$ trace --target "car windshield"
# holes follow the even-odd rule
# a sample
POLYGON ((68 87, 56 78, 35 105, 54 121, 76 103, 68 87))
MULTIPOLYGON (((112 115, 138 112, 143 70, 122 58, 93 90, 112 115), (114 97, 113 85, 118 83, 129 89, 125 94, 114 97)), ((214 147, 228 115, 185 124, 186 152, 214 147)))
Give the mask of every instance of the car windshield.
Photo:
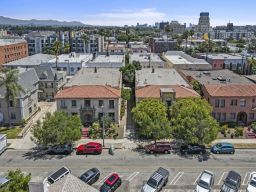
POLYGON ((110 186, 108 186, 105 182, 100 189, 101 192, 108 192, 110 190, 110 186))
POLYGON ((226 181, 222 187, 222 188, 224 191, 233 192, 237 189, 236 188, 232 182, 228 181, 226 181))
POLYGON ((206 189, 209 189, 209 187, 208 183, 204 182, 206 181, 200 180, 198 183, 199 186, 206 189))
POLYGON ((255 180, 251 180, 250 183, 250 185, 256 188, 256 181, 255 180))
POLYGON ((157 183, 156 180, 155 180, 151 178, 150 178, 147 183, 147 184, 153 188, 156 188, 157 187, 157 183))
POLYGON ((217 148, 221 148, 223 146, 220 144, 221 143, 217 144, 216 145, 217 148))

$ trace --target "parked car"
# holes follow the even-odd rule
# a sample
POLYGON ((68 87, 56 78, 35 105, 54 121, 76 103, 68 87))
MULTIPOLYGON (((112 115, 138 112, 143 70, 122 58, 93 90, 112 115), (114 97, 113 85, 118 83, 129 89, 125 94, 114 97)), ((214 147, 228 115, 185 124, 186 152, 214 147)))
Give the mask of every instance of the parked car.
POLYGON ((234 171, 230 171, 225 179, 220 192, 238 192, 241 184, 241 178, 240 174, 234 171))
POLYGON ((100 143, 94 142, 90 142, 86 144, 83 144, 77 147, 76 152, 76 154, 101 154, 102 152, 102 145, 100 143))
POLYGON ((217 154, 234 154, 235 152, 234 146, 230 143, 218 143, 214 145, 213 145, 211 149, 211 152, 217 154))
POLYGON ((7 146, 7 138, 5 134, 0 134, 0 155, 6 150, 7 146))
POLYGON ((146 153, 152 153, 150 154, 157 153, 165 153, 165 154, 169 153, 173 150, 171 146, 170 142, 156 142, 156 143, 145 146, 145 149, 146 153))
POLYGON ((122 182, 122 181, 118 174, 114 173, 110 176, 109 176, 102 186, 100 188, 100 192, 112 192, 116 191, 117 188, 121 186, 122 182))
POLYGON ((63 154, 67 155, 71 153, 72 153, 73 149, 73 146, 71 144, 68 144, 64 145, 58 145, 50 147, 49 146, 48 153, 49 154, 59 155, 63 154))
POLYGON ((6 177, 1 177, 0 175, 0 188, 4 187, 6 185, 10 182, 10 179, 6 177))
POLYGON ((158 192, 167 184, 169 176, 169 171, 161 167, 156 171, 155 171, 151 177, 149 179, 146 184, 142 187, 141 192, 158 192))
POLYGON ((48 183, 51 184, 52 184, 59 180, 65 176, 71 173, 71 172, 67 167, 63 167, 61 168, 52 174, 47 178, 48 183))
POLYGON ((90 185, 91 185, 97 181, 99 179, 100 175, 100 171, 96 168, 93 168, 89 170, 82 174, 79 178, 86 183, 90 185))
POLYGON ((206 153, 206 149, 204 145, 193 144, 189 144, 187 145, 182 145, 180 149, 181 154, 204 154, 206 153))
POLYGON ((246 189, 246 192, 256 192, 256 172, 252 172, 250 175, 250 177, 248 185, 246 189))
POLYGON ((215 176, 214 178, 214 173, 213 173, 209 171, 205 170, 206 171, 203 171, 197 181, 197 186, 196 184, 195 192, 211 192, 212 188, 213 184, 214 186, 214 182, 215 176))

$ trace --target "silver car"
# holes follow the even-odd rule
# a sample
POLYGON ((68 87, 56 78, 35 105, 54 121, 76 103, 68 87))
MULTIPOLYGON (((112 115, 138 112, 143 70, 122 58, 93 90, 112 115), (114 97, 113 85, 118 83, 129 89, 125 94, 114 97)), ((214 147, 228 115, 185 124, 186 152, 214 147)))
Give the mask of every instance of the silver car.
POLYGON ((215 176, 214 178, 214 173, 213 173, 209 171, 206 170, 202 172, 196 183, 197 183, 195 190, 195 192, 211 192, 212 188, 213 184, 214 186, 214 182, 215 176))

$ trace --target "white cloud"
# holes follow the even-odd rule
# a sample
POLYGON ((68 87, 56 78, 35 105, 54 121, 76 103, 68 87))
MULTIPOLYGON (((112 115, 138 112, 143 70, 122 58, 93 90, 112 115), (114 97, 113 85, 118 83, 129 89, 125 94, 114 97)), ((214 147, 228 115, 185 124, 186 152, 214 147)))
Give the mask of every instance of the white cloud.
POLYGON ((118 10, 114 10, 107 12, 100 13, 92 15, 87 15, 83 16, 86 18, 83 22, 87 24, 100 25, 110 25, 115 26, 132 25, 136 25, 138 21, 141 24, 145 24, 145 23, 149 24, 153 24, 158 21, 161 21, 166 19, 166 14, 158 11, 157 9, 153 8, 145 8, 147 9, 131 10, 124 9, 118 10))

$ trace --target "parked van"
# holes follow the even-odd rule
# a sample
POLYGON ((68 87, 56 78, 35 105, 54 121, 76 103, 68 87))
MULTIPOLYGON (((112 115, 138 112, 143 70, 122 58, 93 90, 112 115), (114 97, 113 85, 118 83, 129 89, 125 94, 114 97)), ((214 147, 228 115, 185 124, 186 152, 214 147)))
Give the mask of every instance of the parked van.
POLYGON ((65 176, 71 173, 71 172, 67 167, 63 167, 61 168, 49 176, 48 179, 47 178, 49 184, 52 184, 59 180, 65 176))
POLYGON ((235 152, 234 146, 230 143, 219 143, 215 144, 213 147, 212 145, 211 151, 212 153, 219 154, 234 154, 235 152))

